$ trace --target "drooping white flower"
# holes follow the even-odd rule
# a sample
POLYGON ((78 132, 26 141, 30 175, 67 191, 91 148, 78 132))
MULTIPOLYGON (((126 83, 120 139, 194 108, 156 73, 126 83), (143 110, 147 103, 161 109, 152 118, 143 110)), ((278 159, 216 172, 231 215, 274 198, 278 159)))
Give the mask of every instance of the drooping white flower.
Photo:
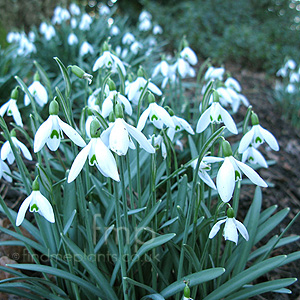
POLYGON ((85 31, 90 30, 90 26, 93 21, 92 17, 86 13, 84 13, 81 18, 81 20, 79 24, 79 29, 82 29, 80 30, 85 31))
POLYGON ((259 124, 258 118, 256 114, 252 113, 251 118, 252 122, 252 126, 251 130, 246 133, 242 138, 238 149, 239 153, 243 153, 249 146, 251 144, 256 148, 265 141, 273 150, 277 151, 279 150, 279 146, 277 141, 275 137, 269 131, 265 129, 260 125, 259 124))
POLYGON ((80 12, 80 7, 76 4, 75 3, 71 3, 69 7, 69 9, 72 15, 80 15, 81 11, 80 12))
POLYGON ((164 60, 162 60, 154 69, 152 75, 152 77, 154 77, 158 75, 160 72, 165 78, 168 74, 168 71, 169 67, 168 63, 164 60))
POLYGON ((143 44, 137 41, 135 41, 131 44, 130 49, 130 51, 134 54, 136 55, 140 49, 143 49, 143 44))
POLYGON ((264 180, 249 166, 244 163, 239 161, 233 157, 230 145, 227 141, 223 141, 223 152, 225 157, 223 163, 218 172, 216 180, 217 189, 222 201, 226 202, 230 201, 234 191, 235 186, 235 182, 242 179, 242 172, 255 184, 262 187, 266 187, 268 186, 264 180))
POLYGON ((215 68, 212 66, 210 66, 206 72, 204 76, 205 81, 207 81, 211 79, 217 79, 221 81, 223 80, 223 76, 225 72, 225 69, 223 68, 215 68))
POLYGON ((9 32, 7 35, 6 39, 8 43, 19 42, 19 41, 21 37, 19 32, 9 32))
POLYGON ((128 32, 126 33, 125 33, 122 39, 122 44, 127 45, 128 45, 132 44, 135 40, 135 38, 133 34, 128 32))
POLYGON ((112 36, 116 36, 120 34, 121 31, 120 30, 118 26, 116 25, 112 25, 111 30, 110 28, 110 33, 112 36))
POLYGON ((91 54, 95 53, 94 52, 93 46, 86 41, 85 41, 81 44, 80 48, 79 53, 80 56, 84 56, 89 53, 91 54))
POLYGON ((268 165, 265 159, 261 153, 254 147, 252 145, 248 145, 250 146, 242 153, 242 162, 246 162, 247 161, 253 164, 257 164, 265 168, 268 168, 268 165))
POLYGON ((247 241, 249 240, 249 235, 247 230, 245 226, 240 222, 233 217, 226 217, 226 219, 221 220, 216 223, 212 228, 210 232, 209 237, 211 239, 217 234, 220 229, 220 227, 224 222, 225 224, 223 234, 225 240, 229 240, 233 242, 237 245, 238 241, 238 232, 240 232, 244 239, 247 241))
POLYGON ((116 181, 120 181, 116 162, 112 153, 103 142, 98 131, 99 123, 95 118, 92 122, 90 127, 91 129, 90 136, 91 134, 91 140, 79 153, 75 159, 71 167, 68 178, 68 183, 72 182, 78 175, 82 169, 87 159, 88 159, 90 167, 91 166, 95 165, 100 172, 106 177, 109 177, 116 181))
POLYGON ((33 182, 32 189, 33 187, 33 189, 32 193, 25 199, 19 209, 16 219, 16 226, 20 226, 22 223, 24 219, 28 206, 30 212, 37 212, 42 216, 48 221, 54 224, 55 220, 53 209, 49 201, 40 193, 38 184, 37 179, 33 182))
POLYGON ((151 20, 152 18, 151 12, 150 14, 148 11, 142 11, 139 16, 139 20, 140 22, 146 19, 151 20))
POLYGON ((53 26, 51 25, 47 26, 47 27, 44 33, 44 36, 47 41, 50 41, 56 34, 56 32, 53 26))
POLYGON ((146 19, 144 19, 140 22, 138 27, 140 31, 149 31, 151 29, 152 25, 152 23, 150 19, 144 18, 146 19))
POLYGON ((189 47, 185 47, 180 53, 180 56, 189 62, 189 64, 194 65, 196 65, 198 61, 197 57, 194 51, 189 47))
POLYGON ((12 182, 12 177, 10 176, 11 172, 7 164, 1 159, 0 160, 0 180, 3 177, 6 181, 11 182, 12 182))
POLYGON ((171 84, 176 82, 177 76, 176 71, 177 65, 175 64, 171 65, 169 65, 167 74, 163 80, 161 86, 164 89, 166 87, 167 83, 171 83, 171 84))
MULTIPOLYGON (((198 171, 198 175, 203 182, 207 184, 211 188, 216 190, 216 187, 213 181, 207 172, 209 172, 211 169, 211 163, 219 162, 223 161, 223 158, 210 156, 205 156, 200 163, 198 171)), ((194 168, 192 169, 196 169, 197 163, 198 163, 198 159, 196 159, 192 161, 191 166, 194 168)))
POLYGON ((71 46, 77 44, 78 44, 78 40, 77 36, 73 33, 70 33, 68 37, 68 44, 71 46))
POLYGON ((166 159, 167 155, 167 152, 165 144, 162 136, 160 135, 156 136, 155 138, 155 136, 151 137, 148 139, 149 143, 151 143, 155 149, 157 149, 161 148, 161 152, 163 159, 166 159))
POLYGON ((11 99, 1 106, 0 111, 0 115, 3 117, 5 113, 6 112, 8 116, 12 116, 14 120, 17 125, 23 127, 22 119, 19 111, 17 106, 17 93, 16 95, 16 96, 14 95, 15 91, 17 92, 16 89, 14 89, 11 94, 11 99))
POLYGON ((161 34, 163 33, 163 30, 161 26, 157 25, 156 24, 153 28, 153 31, 152 31, 154 35, 161 34))
MULTIPOLYGON (((211 123, 219 123, 223 122, 229 131, 233 133, 233 134, 237 134, 238 132, 237 128, 234 121, 230 115, 219 103, 214 101, 210 107, 202 114, 198 121, 196 128, 196 132, 199 133, 203 132, 208 126, 211 123)), ((213 93, 216 94, 216 92, 213 93)))
POLYGON ((118 71, 118 66, 124 76, 126 75, 126 71, 123 63, 120 59, 109 51, 107 50, 108 51, 104 51, 102 55, 97 59, 93 67, 93 71, 95 72, 96 71, 104 66, 107 68, 111 69, 113 73, 114 72, 117 73, 118 71))
POLYGON ((174 65, 181 77, 185 78, 187 76, 191 77, 195 77, 196 74, 195 71, 190 65, 188 61, 180 57, 180 59, 179 57, 174 65))
POLYGON ((231 77, 228 77, 224 83, 226 87, 230 87, 231 88, 238 92, 242 92, 240 91, 242 90, 240 85, 238 81, 235 79, 231 77))
POLYGON ((162 129, 164 124, 165 126, 175 128, 174 122, 169 114, 165 109, 154 102, 150 103, 147 109, 142 113, 140 117, 137 126, 138 131, 142 131, 145 126, 147 120, 149 117, 150 122, 154 124, 153 125, 159 129, 162 129))
MULTIPOLYGON (((168 135, 171 141, 173 141, 175 134, 176 133, 185 130, 190 134, 194 135, 194 131, 191 126, 185 119, 175 116, 172 110, 170 111, 169 109, 171 118, 174 124, 174 127, 169 127, 167 131, 167 135, 168 135)), ((176 141, 180 149, 183 148, 181 142, 180 144, 178 139, 177 141, 176 141)))
POLYGON ((74 129, 69 125, 61 120, 58 116, 58 104, 54 99, 50 104, 49 108, 49 112, 50 116, 48 118, 38 129, 35 135, 34 140, 34 151, 35 153, 41 150, 46 143, 48 147, 51 151, 56 151, 60 144, 61 138, 63 138, 63 132, 77 145, 83 148, 86 144, 82 138, 75 129, 74 129))
MULTIPOLYGON (((9 143, 9 141, 6 141, 3 145, 1 149, 1 158, 3 161, 7 159, 8 163, 11 165, 15 161, 15 157, 13 153, 12 149, 9 143)), ((14 145, 16 149, 20 150, 24 156, 27 160, 32 160, 32 157, 27 147, 15 137, 15 133, 13 131, 12 134, 11 138, 14 145)))
MULTIPOLYGON (((141 94, 147 83, 147 80, 144 78, 139 76, 136 80, 130 83, 126 86, 125 92, 128 96, 128 98, 133 104, 137 105, 141 94)), ((150 82, 149 82, 147 86, 147 90, 148 89, 155 94, 159 96, 163 95, 162 94, 162 91, 154 84, 150 82)))
POLYGON ((60 24, 64 21, 68 20, 72 17, 71 16, 69 12, 66 8, 63 8, 59 6, 57 6, 54 10, 54 15, 52 19, 52 23, 55 24, 60 24))
POLYGON ((99 7, 99 14, 102 15, 109 15, 110 13, 110 9, 107 5, 103 4, 99 7))
POLYGON ((114 123, 110 123, 109 128, 104 131, 101 135, 103 141, 109 148, 120 156, 122 155, 126 155, 128 148, 135 149, 134 143, 132 142, 132 138, 134 138, 144 150, 150 153, 155 153, 155 150, 144 135, 140 131, 134 127, 128 124, 121 118, 117 118, 114 123))
MULTIPOLYGON (((36 72, 35 77, 33 83, 27 88, 35 100, 37 104, 41 107, 43 107, 48 101, 48 94, 44 86, 40 83, 38 74, 36 72)), ((26 106, 30 104, 30 99, 27 94, 25 94, 24 99, 24 105, 26 106)))

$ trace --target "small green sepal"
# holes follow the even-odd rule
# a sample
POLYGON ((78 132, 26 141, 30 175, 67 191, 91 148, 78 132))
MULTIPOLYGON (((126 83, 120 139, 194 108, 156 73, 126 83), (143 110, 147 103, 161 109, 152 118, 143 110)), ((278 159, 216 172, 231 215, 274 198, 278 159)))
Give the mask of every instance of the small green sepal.
POLYGON ((109 51, 109 45, 107 41, 106 40, 103 44, 102 49, 103 53, 105 51, 109 51))
POLYGON ((115 118, 116 120, 115 115, 113 111, 109 114, 109 122, 111 123, 115 122, 115 118))

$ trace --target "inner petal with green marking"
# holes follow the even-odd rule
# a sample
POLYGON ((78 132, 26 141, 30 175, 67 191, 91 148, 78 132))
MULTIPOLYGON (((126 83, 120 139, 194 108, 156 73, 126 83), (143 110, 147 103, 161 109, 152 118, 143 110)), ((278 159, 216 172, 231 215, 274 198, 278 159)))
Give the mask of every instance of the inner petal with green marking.
POLYGON ((89 163, 92 167, 94 164, 97 164, 97 160, 95 154, 93 154, 91 158, 89 159, 89 163))
POLYGON ((263 142, 261 138, 258 136, 255 138, 255 143, 262 143, 263 142))
POLYGON ((34 204, 30 206, 30 212, 38 212, 39 210, 39 209, 36 203, 34 203, 34 204))
POLYGON ((151 117, 151 121, 153 122, 154 120, 158 120, 158 118, 154 113, 151 117))
POLYGON ((242 178, 241 173, 237 170, 235 170, 235 181, 241 180, 242 178))
POLYGON ((59 132, 58 131, 54 129, 55 130, 52 130, 50 137, 52 140, 55 136, 58 140, 59 138, 59 132))

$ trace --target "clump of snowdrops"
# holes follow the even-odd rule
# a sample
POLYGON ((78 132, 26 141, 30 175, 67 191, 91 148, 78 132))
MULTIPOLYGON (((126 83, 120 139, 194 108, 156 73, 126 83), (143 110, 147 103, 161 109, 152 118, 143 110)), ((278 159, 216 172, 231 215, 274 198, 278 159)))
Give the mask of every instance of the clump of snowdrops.
MULTIPOLYGON (((197 70, 198 59, 184 38, 174 58, 163 55, 160 64, 153 60, 154 70, 146 70, 141 66, 136 70, 130 69, 112 49, 108 41, 104 42, 93 65, 88 66, 92 75, 75 64, 67 66, 56 56, 54 61, 64 80, 54 87, 46 71, 36 62, 37 71, 28 85, 16 75, 18 86, 12 90, 10 99, 0 107, 0 123, 5 141, 1 149, 1 175, 11 186, 26 195, 16 212, 7 207, 4 199, 0 197, 1 211, 7 215, 14 229, 0 228, 4 232, 17 239, 8 245, 23 245, 32 263, 20 263, 0 268, 15 276, 0 282, 0 291, 25 296, 29 299, 141 299, 244 299, 266 292, 291 293, 286 287, 296 281, 295 277, 257 282, 258 278, 272 270, 298 259, 299 252, 274 257, 274 249, 298 240, 299 236, 287 236, 287 231, 298 216, 278 235, 273 236, 266 242, 262 241, 271 230, 275 229, 289 212, 288 207, 276 213, 277 205, 262 210, 262 189, 271 184, 259 176, 256 170, 269 165, 258 149, 265 143, 275 152, 280 149, 275 137, 259 124, 259 117, 241 92, 241 85, 222 68, 208 67, 206 62, 197 70), (257 184, 251 205, 243 221, 239 209, 239 195, 244 184, 257 184), (248 107, 244 122, 235 124, 234 114, 242 103, 248 107), (72 91, 79 86, 85 93, 80 101, 72 91), (185 77, 198 77, 195 84, 186 83, 185 77), (29 238, 23 235, 19 226, 23 226, 33 237, 29 238), (230 143, 232 134, 240 137, 240 143, 230 143), (25 108, 19 110, 18 105, 23 97, 25 108), (28 116, 22 111, 31 111, 28 116)), ((142 19, 144 29, 152 18, 145 12, 142 19)))

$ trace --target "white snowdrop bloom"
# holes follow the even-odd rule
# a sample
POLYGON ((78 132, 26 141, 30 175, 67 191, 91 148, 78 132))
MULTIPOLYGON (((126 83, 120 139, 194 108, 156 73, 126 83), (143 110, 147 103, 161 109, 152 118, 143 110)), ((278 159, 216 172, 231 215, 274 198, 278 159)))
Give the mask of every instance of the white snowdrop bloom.
POLYGON ((156 128, 161 129, 162 129, 164 124, 168 127, 172 127, 175 128, 174 122, 169 114, 165 109, 154 102, 151 102, 148 107, 141 115, 138 122, 137 127, 138 130, 142 131, 145 126, 148 117, 150 121, 156 128))
MULTIPOLYGON (((38 80, 34 80, 33 82, 28 88, 29 91, 39 106, 42 107, 48 102, 48 96, 47 92, 45 88, 38 80)), ((24 105, 26 106, 30 104, 30 99, 27 94, 25 94, 24 99, 24 105)))
POLYGON ((97 71, 98 69, 103 67, 104 66, 109 69, 111 69, 112 72, 117 73, 118 71, 118 66, 124 76, 126 75, 126 71, 123 63, 117 56, 113 54, 109 51, 104 51, 102 55, 98 58, 94 64, 93 68, 93 72, 97 71))
POLYGON ((3 117, 5 113, 6 112, 8 116, 12 116, 14 120, 17 125, 23 127, 22 119, 18 108, 17 105, 17 100, 15 99, 11 99, 1 106, 0 111, 0 115, 3 117))
MULTIPOLYGON (((100 113, 100 108, 98 104, 96 104, 98 96, 101 91, 101 88, 97 88, 88 98, 87 103, 88 107, 97 111, 100 113)), ((104 96, 107 97, 109 93, 109 88, 107 84, 105 87, 104 96)))
POLYGON ((77 27, 77 20, 74 18, 73 17, 70 21, 71 28, 74 29, 77 27))
POLYGON ((42 22, 39 27, 39 30, 44 36, 45 34, 48 29, 48 24, 46 22, 42 22))
POLYGON ((113 25, 110 30, 110 34, 113 36, 115 36, 119 35, 121 31, 120 30, 118 26, 117 25, 113 25))
MULTIPOLYGON (((136 77, 138 78, 134 81, 128 84, 125 89, 125 93, 128 95, 128 99, 134 104, 137 105, 141 94, 143 90, 147 83, 147 80, 142 77, 136 77)), ((154 84, 150 82, 149 82, 147 86, 147 89, 159 96, 163 95, 162 94, 162 91, 154 84)))
POLYGON ((157 64, 153 71, 152 76, 153 77, 157 76, 160 72, 165 78, 168 74, 169 64, 164 60, 163 60, 158 64, 157 64))
POLYGON ((52 23, 55 24, 60 24, 64 21, 68 20, 72 17, 71 16, 68 10, 59 6, 57 6, 54 11, 54 15, 52 19, 52 23))
POLYGON ((245 106, 248 107, 250 104, 248 100, 245 96, 241 94, 237 94, 237 97, 233 99, 233 101, 231 105, 234 113, 236 113, 238 110, 241 103, 245 106))
POLYGON ((28 37, 29 41, 33 43, 35 40, 35 33, 32 31, 31 30, 28 34, 28 37))
MULTIPOLYGON (((216 187, 213 181, 209 175, 208 173, 211 169, 211 163, 219 162, 223 161, 223 158, 210 156, 205 156, 200 163, 198 171, 198 175, 203 182, 213 189, 217 190, 216 189, 216 187)), ((197 169, 196 168, 198 161, 198 159, 196 159, 192 161, 191 165, 193 169, 197 169)))
POLYGON ((77 36, 73 33, 70 33, 68 37, 68 44, 71 46, 77 44, 78 44, 78 40, 77 36))
POLYGON ((300 81, 300 74, 295 72, 294 72, 290 74, 290 83, 296 83, 300 81))
POLYGON ((283 67, 284 68, 280 68, 276 73, 276 76, 278 77, 282 76, 280 77, 286 77, 288 72, 288 70, 287 69, 283 67))
POLYGON ((52 39, 56 34, 56 32, 53 26, 51 25, 50 24, 47 28, 46 32, 44 34, 45 39, 48 41, 52 39))
POLYGON ((126 33, 125 33, 122 39, 122 44, 127 45, 128 45, 132 44, 135 40, 135 38, 133 34, 128 32, 126 33))
POLYGON ((223 68, 215 68, 212 66, 210 66, 206 72, 204 76, 206 82, 207 81, 211 79, 217 79, 221 81, 223 80, 223 76, 225 72, 225 69, 223 68))
POLYGON ((223 163, 218 172, 216 180, 217 189, 222 201, 227 202, 231 200, 234 190, 235 186, 235 182, 242 179, 242 172, 255 184, 262 187, 266 187, 268 186, 264 180, 249 166, 244 163, 239 161, 233 157, 230 145, 227 141, 223 141, 223 152, 225 157, 223 163))
POLYGON ((265 168, 268 168, 267 162, 266 161, 262 154, 254 147, 252 145, 248 145, 250 146, 242 153, 242 162, 244 162, 244 164, 247 160, 248 162, 253 164, 257 164, 265 168))
POLYGON ((99 7, 99 14, 102 15, 109 15, 110 13, 110 9, 107 5, 103 4, 99 7))
POLYGON ((152 18, 151 12, 150 14, 148 11, 142 11, 139 16, 139 20, 140 22, 146 19, 147 19, 151 20, 152 18))
POLYGON ((174 130, 174 134, 175 132, 179 132, 185 130, 186 130, 189 134, 194 135, 194 131, 189 123, 184 119, 171 114, 171 118, 174 124, 174 127, 169 128, 170 130, 174 130))
MULTIPOLYGON (((8 141, 6 141, 3 145, 1 149, 1 158, 3 161, 7 159, 7 162, 11 165, 15 161, 15 157, 12 150, 10 145, 8 141)), ((32 157, 27 147, 14 136, 14 133, 11 137, 13 143, 15 147, 15 148, 19 149, 27 160, 32 160, 32 157)))
POLYGON ((194 51, 189 47, 185 47, 180 53, 180 56, 189 62, 189 64, 194 65, 196 65, 198 61, 197 57, 194 51))
POLYGON ((295 85, 291 83, 289 83, 286 88, 287 89, 285 89, 287 93, 291 94, 296 93, 297 89, 295 85))
POLYGON ((277 141, 273 134, 268 131, 261 126, 259 124, 258 118, 256 114, 252 113, 251 119, 253 125, 250 131, 247 132, 242 138, 238 149, 239 153, 243 153, 249 146, 251 144, 256 148, 265 141, 273 150, 277 151, 279 150, 279 146, 277 141))
POLYGON ((143 19, 139 24, 138 27, 140 31, 147 31, 151 30, 152 26, 152 22, 148 19, 147 18, 143 19))
POLYGON ((118 102, 119 103, 124 105, 125 111, 128 115, 131 115, 132 113, 132 109, 131 105, 129 101, 126 97, 122 95, 118 92, 114 90, 115 91, 110 91, 108 95, 103 102, 102 107, 101 113, 104 118, 108 117, 109 115, 113 110, 113 104, 114 100, 118 102))
POLYGON ((226 87, 229 87, 233 89, 238 92, 242 92, 240 91, 242 90, 240 85, 238 81, 235 79, 231 77, 230 77, 226 79, 225 83, 224 83, 226 87))
POLYGON ((155 149, 159 149, 160 147, 163 159, 166 159, 167 155, 167 152, 165 144, 162 136, 160 135, 156 136, 153 136, 148 139, 149 143, 151 143, 155 149))
MULTIPOLYGON (((215 90, 218 92, 219 96, 220 104, 221 102, 222 106, 228 106, 228 104, 232 104, 232 98, 230 93, 228 89, 229 88, 219 87, 215 90)), ((212 101, 212 94, 210 100, 212 101)))
POLYGON ((58 104, 54 99, 50 104, 49 108, 49 112, 50 116, 48 118, 45 122, 41 124, 36 133, 34 139, 34 151, 35 153, 41 150, 46 143, 48 147, 51 151, 56 151, 60 144, 60 142, 63 137, 63 132, 77 145, 83 148, 86 144, 78 132, 69 125, 61 120, 58 116, 58 104))
POLYGON ((81 45, 79 50, 79 54, 81 57, 84 56, 89 53, 92 54, 94 53, 94 49, 92 45, 86 41, 84 41, 81 45))
POLYGON ((131 44, 130 49, 130 51, 134 54, 136 55, 140 49, 143 49, 143 44, 137 41, 135 41, 131 44))
POLYGON ((285 66, 290 69, 293 70, 295 69, 297 65, 295 61, 293 59, 289 59, 286 63, 285 66))
MULTIPOLYGON (((157 41, 155 37, 151 36, 150 36, 148 40, 148 43, 149 47, 153 47, 157 45, 157 41)), ((149 48, 148 50, 150 50, 149 48)))
POLYGON ((49 201, 40 193, 39 189, 39 185, 36 179, 33 183, 32 188, 33 190, 29 196, 24 200, 19 209, 16 219, 16 226, 20 226, 22 223, 24 219, 28 207, 30 212, 37 212, 42 216, 48 221, 54 224, 55 220, 53 209, 49 201))
POLYGON ((74 3, 71 3, 69 7, 69 9, 72 15, 80 15, 81 11, 80 12, 80 7, 74 3))
POLYGON ((20 39, 20 33, 16 32, 9 32, 7 35, 6 39, 8 43, 18 42, 20 39))
POLYGON ((175 83, 175 82, 177 78, 176 71, 177 65, 175 64, 168 66, 168 70, 167 74, 163 80, 162 83, 161 87, 164 89, 169 81, 170 84, 171 83, 175 83))
POLYGON ((229 240, 233 242, 237 245, 238 241, 238 232, 242 235, 245 240, 248 241, 249 239, 249 235, 247 230, 245 226, 240 222, 233 217, 228 217, 227 215, 226 219, 221 220, 216 223, 212 228, 210 232, 209 237, 211 239, 217 234, 220 229, 220 227, 224 222, 225 224, 223 234, 225 240, 229 240))
POLYGON ((8 166, 5 162, 0 159, 0 180, 3 177, 6 181, 11 182, 12 182, 12 177, 10 176, 11 172, 8 166))
POLYGON ((161 26, 157 25, 156 24, 153 28, 153 31, 152 31, 154 35, 162 34, 163 32, 163 30, 161 26))
POLYGON ((191 77, 195 77, 196 74, 195 71, 186 60, 182 58, 178 58, 175 64, 177 70, 181 77, 185 78, 187 76, 191 77))
POLYGON ((93 21, 92 17, 86 13, 84 13, 81 18, 81 20, 79 24, 79 29, 82 29, 80 30, 85 31, 90 30, 90 26, 93 21))
POLYGON ((218 124, 222 122, 224 123, 228 130, 234 134, 237 134, 238 132, 237 128, 234 121, 228 112, 221 106, 219 102, 213 102, 211 106, 201 115, 198 121, 196 128, 196 132, 199 133, 203 132, 208 126, 208 125, 212 123, 216 123, 218 124))

